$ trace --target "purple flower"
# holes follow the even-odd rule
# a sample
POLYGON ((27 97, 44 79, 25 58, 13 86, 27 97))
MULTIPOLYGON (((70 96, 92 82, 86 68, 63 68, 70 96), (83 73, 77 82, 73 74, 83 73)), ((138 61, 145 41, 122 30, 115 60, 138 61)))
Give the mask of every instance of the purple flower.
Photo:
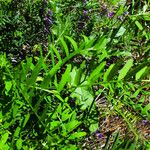
POLYGON ((85 10, 83 10, 83 15, 87 15, 89 13, 85 10))
POLYGON ((44 18, 45 24, 46 26, 50 26, 52 23, 52 19, 47 16, 44 18))
POLYGON ((83 3, 86 4, 87 2, 87 0, 84 0, 83 3))
POLYGON ((52 16, 53 12, 49 9, 48 11, 48 15, 52 16))
POLYGON ((112 18, 114 16, 114 12, 109 12, 107 13, 108 17, 108 18, 112 18))
POLYGON ((97 137, 99 138, 103 138, 103 135, 101 133, 97 133, 97 137))
POLYGON ((97 130, 96 132, 96 136, 101 139, 102 138, 104 138, 103 134, 101 133, 97 130))
POLYGON ((142 124, 144 125, 148 125, 150 122, 146 120, 142 120, 142 124))

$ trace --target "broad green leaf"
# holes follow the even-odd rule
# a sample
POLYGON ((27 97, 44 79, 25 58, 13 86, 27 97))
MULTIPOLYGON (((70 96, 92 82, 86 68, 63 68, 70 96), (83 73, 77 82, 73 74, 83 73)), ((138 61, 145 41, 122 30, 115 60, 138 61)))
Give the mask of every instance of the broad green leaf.
POLYGON ((83 74, 82 75, 83 71, 83 70, 84 69, 80 68, 76 71, 76 75, 74 81, 75 85, 79 85, 79 84, 81 80, 81 78, 83 74))
POLYGON ((85 39, 87 43, 85 43, 85 45, 84 49, 86 49, 90 48, 94 45, 95 39, 95 38, 96 37, 92 36, 88 39, 90 40, 87 40, 85 39))
POLYGON ((62 121, 66 121, 68 119, 73 115, 69 113, 71 112, 70 111, 71 110, 67 109, 65 110, 61 113, 62 119, 61 117, 62 121))
POLYGON ((133 65, 133 59, 129 59, 131 60, 128 60, 124 66, 120 71, 118 78, 118 80, 120 80, 124 78, 130 69, 133 65))
POLYGON ((17 127, 14 133, 14 137, 18 137, 20 133, 21 129, 20 127, 17 127))
POLYGON ((89 38, 87 36, 83 35, 81 36, 85 39, 82 41, 81 41, 79 49, 86 49, 86 46, 89 42, 89 38))
POLYGON ((16 143, 16 146, 18 150, 20 150, 22 147, 22 143, 24 141, 20 138, 19 138, 16 143))
POLYGON ((97 42, 94 47, 94 49, 99 50, 99 52, 101 52, 103 48, 104 50, 108 41, 106 37, 104 36, 103 36, 101 37, 100 38, 97 42))
POLYGON ((132 143, 129 148, 126 149, 130 150, 135 150, 136 148, 136 143, 132 143))
POLYGON ((124 27, 120 27, 120 28, 116 35, 115 36, 115 37, 119 37, 123 35, 125 33, 126 29, 124 27))
POLYGON ((100 72, 102 71, 103 68, 104 70, 104 67, 106 63, 107 62, 102 62, 99 66, 98 65, 90 75, 88 79, 89 84, 90 83, 94 83, 100 76, 100 72))
POLYGON ((72 140, 81 138, 82 137, 86 136, 86 132, 78 132, 71 134, 71 135, 68 139, 72 140))
POLYGON ((135 21, 135 23, 140 30, 143 30, 143 27, 139 21, 135 21))
POLYGON ((98 123, 94 123, 96 124, 91 124, 89 128, 89 129, 91 132, 91 133, 95 132, 98 128, 98 123))
POLYGON ((7 141, 9 136, 9 133, 7 132, 3 134, 1 139, 0 142, 0 148, 4 148, 3 147, 7 141))
POLYGON ((61 146, 61 150, 78 150, 78 147, 76 145, 70 144, 65 146, 62 148, 61 146))
POLYGON ((81 106, 81 110, 84 110, 91 106, 93 99, 94 98, 92 94, 92 91, 91 91, 85 87, 84 88, 84 84, 81 85, 82 86, 83 85, 83 87, 79 87, 75 89, 75 90, 71 95, 72 98, 76 98, 76 102, 78 106, 79 104, 81 106))
POLYGON ((77 120, 73 120, 65 124, 64 125, 68 132, 68 133, 72 131, 78 127, 78 126, 82 123, 77 120))
POLYGON ((118 70, 119 70, 123 62, 123 60, 118 60, 114 65, 107 76, 107 81, 113 80, 112 79, 116 76, 114 75, 118 74, 118 70))
MULTIPOLYGON (((147 115, 149 114, 150 108, 150 103, 146 105, 142 111, 142 114, 147 115)), ((149 117, 150 117, 149 115, 148 118, 149 117)), ((149 118, 149 119, 150 119, 150 118, 149 118)))
POLYGON ((70 78, 71 65, 70 63, 67 67, 66 71, 65 72, 62 76, 61 80, 58 86, 58 90, 60 93, 63 89, 65 85, 68 81, 70 79, 69 76, 70 78))
POLYGON ((102 54, 98 56, 98 62, 102 62, 108 55, 107 51, 104 49, 105 50, 101 50, 102 54))
POLYGON ((0 66, 1 68, 4 67, 8 66, 7 65, 6 53, 2 54, 4 55, 0 55, 0 63, 1 61, 0 66))
POLYGON ((5 92, 7 95, 10 90, 12 86, 12 82, 10 81, 5 81, 5 88, 6 90, 5 92))
POLYGON ((108 79, 108 77, 115 64, 111 64, 107 70, 104 74, 103 80, 105 83, 108 79))
POLYGON ((13 109, 13 118, 15 118, 18 112, 19 108, 19 106, 15 104, 12 109, 13 109))
POLYGON ((138 72, 136 74, 135 79, 138 80, 139 80, 146 70, 147 68, 147 66, 143 68, 138 72))
POLYGON ((75 82, 73 82, 76 86, 80 84, 82 76, 83 76, 84 66, 85 68, 86 62, 84 61, 83 60, 82 64, 81 64, 79 69, 75 68, 74 69, 74 73, 75 73, 73 76, 73 72, 72 71, 72 76, 70 77, 72 77, 75 76, 74 77, 73 81, 75 82))
POLYGON ((72 45, 74 49, 74 50, 78 52, 79 50, 77 44, 71 37, 67 36, 65 36, 70 42, 72 45))
POLYGON ((54 130, 53 131, 55 130, 60 126, 61 122, 59 121, 52 121, 50 124, 50 130, 54 130))
POLYGON ((146 12, 142 14, 142 18, 147 21, 150 21, 150 16, 149 12, 146 12))

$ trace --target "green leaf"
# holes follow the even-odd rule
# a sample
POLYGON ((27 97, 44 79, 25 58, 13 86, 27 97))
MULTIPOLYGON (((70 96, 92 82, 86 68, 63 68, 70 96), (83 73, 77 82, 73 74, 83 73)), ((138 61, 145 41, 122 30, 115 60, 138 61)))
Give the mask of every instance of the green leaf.
POLYGON ((25 116, 23 124, 23 128, 24 128, 28 121, 30 117, 30 114, 29 113, 26 115, 25 116))
POLYGON ((46 88, 50 85, 51 77, 53 77, 60 68, 62 64, 62 62, 58 62, 49 72, 44 78, 43 82, 41 84, 41 88, 46 88))
POLYGON ((0 142, 0 148, 4 148, 3 147, 7 141, 9 136, 9 133, 7 132, 3 134, 1 139, 0 142))
POLYGON ((50 124, 50 130, 54 130, 53 131, 55 130, 60 126, 61 122, 59 121, 52 121, 50 124))
POLYGON ((62 61, 61 57, 57 49, 54 45, 51 45, 51 47, 55 53, 57 57, 58 61, 62 61))
POLYGON ((8 66, 7 65, 6 53, 2 54, 4 55, 0 55, 0 63, 1 61, 0 66, 1 68, 4 67, 8 66))
POLYGON ((61 115, 62 116, 61 120, 62 118, 62 121, 66 121, 68 119, 73 115, 68 113, 70 113, 70 111, 71 110, 67 109, 63 111, 61 115))
POLYGON ((19 108, 19 106, 17 105, 15 105, 12 107, 13 111, 13 118, 15 118, 18 112, 19 108))
POLYGON ((104 49, 105 49, 107 42, 108 41, 106 37, 105 36, 101 36, 103 37, 99 37, 101 38, 97 40, 99 41, 95 44, 94 49, 99 50, 99 52, 101 52, 103 48, 104 49))
POLYGON ((94 70, 90 75, 88 79, 89 84, 90 83, 94 83, 100 76, 100 73, 104 67, 106 63, 107 62, 102 62, 99 66, 95 67, 97 68, 95 69, 94 70))
POLYGON ((147 68, 147 66, 145 66, 145 67, 140 70, 140 71, 136 73, 136 80, 139 80, 146 70, 147 68))
POLYGON ((17 127, 14 133, 14 137, 18 137, 20 133, 21 129, 20 127, 17 127))
POLYGON ((85 65, 85 62, 83 62, 80 66, 80 68, 75 70, 76 72, 75 71, 76 75, 75 73, 74 83, 75 85, 79 85, 82 77, 85 65))
POLYGON ((111 64, 107 70, 104 74, 103 81, 106 82, 107 81, 111 71, 113 68, 115 64, 111 64))
POLYGON ((69 55, 69 50, 67 45, 65 41, 64 42, 64 38, 61 38, 60 40, 63 47, 65 51, 67 58, 69 55))
POLYGON ((78 150, 77 146, 75 145, 70 144, 68 145, 67 143, 67 145, 63 147, 61 145, 61 149, 64 150, 78 150))
POLYGON ((64 124, 65 128, 67 129, 68 133, 72 131, 78 127, 78 126, 82 123, 77 120, 73 120, 71 121, 66 124, 64 124))
MULTIPOLYGON (((148 104, 143 108, 142 113, 142 114, 147 115, 150 113, 148 112, 150 109, 150 103, 148 104)), ((149 115, 148 118, 149 117, 150 117, 149 115)), ((150 119, 150 118, 149 118, 149 119, 150 119)))
POLYGON ((20 150, 22 147, 22 143, 24 141, 20 138, 19 138, 16 143, 16 146, 18 150, 20 150))
POLYGON ((116 35, 114 36, 117 37, 121 36, 125 33, 126 29, 124 27, 120 27, 120 28, 116 35))
POLYGON ((39 73, 42 68, 43 60, 43 58, 40 58, 37 64, 34 68, 32 72, 31 76, 28 80, 27 78, 27 82, 28 86, 36 84, 35 83, 39 73))
POLYGON ((68 139, 72 140, 81 138, 82 137, 86 136, 86 132, 78 132, 71 134, 71 135, 68 139))
POLYGON ((75 89, 75 90, 71 95, 72 98, 76 98, 76 104, 81 106, 81 108, 79 109, 84 110, 88 108, 86 107, 90 107, 94 98, 92 94, 92 91, 91 91, 85 87, 84 88, 84 84, 81 85, 82 86, 83 85, 83 87, 79 87, 75 89))
POLYGON ((132 69, 132 70, 128 72, 125 78, 125 80, 129 79, 127 80, 131 79, 134 75, 136 75, 137 72, 143 68, 147 66, 150 66, 150 62, 145 62, 141 64, 140 64, 132 69))
POLYGON ((91 124, 89 128, 89 129, 91 132, 91 133, 96 131, 98 128, 98 123, 94 123, 96 124, 91 124))
POLYGON ((78 47, 76 42, 70 37, 69 36, 65 36, 70 42, 72 45, 75 51, 78 51, 78 47))
POLYGON ((10 81, 5 81, 5 90, 6 88, 5 94, 7 95, 10 90, 12 86, 12 82, 10 81))
POLYGON ((118 69, 119 71, 121 64, 122 66, 123 60, 121 59, 119 60, 118 60, 112 68, 107 76, 107 81, 109 81, 113 79, 114 77, 118 72, 118 69))
POLYGON ((131 60, 128 60, 124 66, 120 71, 118 78, 118 80, 120 80, 124 78, 130 69, 133 65, 133 59, 129 59, 131 60))
POLYGON ((62 76, 61 80, 58 86, 58 90, 60 93, 63 89, 65 85, 69 80, 70 73, 71 69, 71 65, 70 63, 67 67, 66 71, 65 72, 62 76))
POLYGON ((140 30, 143 30, 143 26, 141 25, 139 21, 135 21, 135 23, 140 30))

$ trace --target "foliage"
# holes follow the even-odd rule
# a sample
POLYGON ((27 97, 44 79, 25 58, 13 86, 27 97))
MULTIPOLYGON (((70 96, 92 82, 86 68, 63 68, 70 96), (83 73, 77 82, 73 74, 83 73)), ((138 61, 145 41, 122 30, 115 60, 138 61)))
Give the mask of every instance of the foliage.
MULTIPOLYGON (((103 135, 107 137, 102 148, 107 149, 138 149, 142 147, 146 149, 150 147, 147 135, 142 134, 143 129, 138 124, 145 127, 149 125, 150 117, 149 113, 150 107, 148 98, 150 94, 149 91, 150 74, 149 42, 150 38, 148 25, 149 15, 147 14, 149 2, 142 3, 139 1, 130 5, 121 1, 105 1, 104 3, 96 1, 58 1, 30 1, 26 0, 26 2, 6 0, 8 1, 2 1, 2 32, 1 39, 3 52, 0 53, 0 92, 0 149, 51 149, 82 149, 85 138, 100 130, 98 134, 99 140, 102 140, 103 135), (112 116, 120 116, 127 128, 126 134, 122 136, 120 131, 115 128, 102 131, 103 127, 102 120, 112 116), (20 61, 15 58, 16 55, 21 55, 23 56, 20 61), (30 48, 24 51, 23 44, 26 48, 27 42, 30 48), (139 3, 143 9, 136 8, 139 3), (129 15, 124 12, 129 10, 129 15), (14 58, 16 62, 14 66, 14 58), (127 140, 128 136, 130 140, 127 140)), ((115 126, 120 127, 119 121, 115 121, 115 126)), ((147 129, 144 129, 144 133, 147 133, 147 129)))

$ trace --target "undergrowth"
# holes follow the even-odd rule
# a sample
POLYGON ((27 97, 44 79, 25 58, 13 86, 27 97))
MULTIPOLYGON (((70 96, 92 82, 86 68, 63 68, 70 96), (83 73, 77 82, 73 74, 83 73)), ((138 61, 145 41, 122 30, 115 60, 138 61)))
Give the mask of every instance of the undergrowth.
POLYGON ((150 94, 149 90, 150 74, 150 35, 148 21, 150 20, 149 11, 149 1, 118 1, 106 1, 100 2, 96 0, 92 1, 50 1, 42 0, 30 1, 28 0, 24 3, 20 1, 2 0, 1 4, 2 8, 2 19, 1 23, 2 31, 1 40, 2 46, 2 50, 0 54, 0 111, 0 149, 4 150, 11 149, 22 149, 26 150, 41 149, 59 149, 63 150, 74 149, 93 149, 94 146, 98 149, 109 149, 113 150, 122 149, 150 149, 149 139, 150 109, 150 94), (88 138, 92 139, 93 143, 87 140, 88 138))

